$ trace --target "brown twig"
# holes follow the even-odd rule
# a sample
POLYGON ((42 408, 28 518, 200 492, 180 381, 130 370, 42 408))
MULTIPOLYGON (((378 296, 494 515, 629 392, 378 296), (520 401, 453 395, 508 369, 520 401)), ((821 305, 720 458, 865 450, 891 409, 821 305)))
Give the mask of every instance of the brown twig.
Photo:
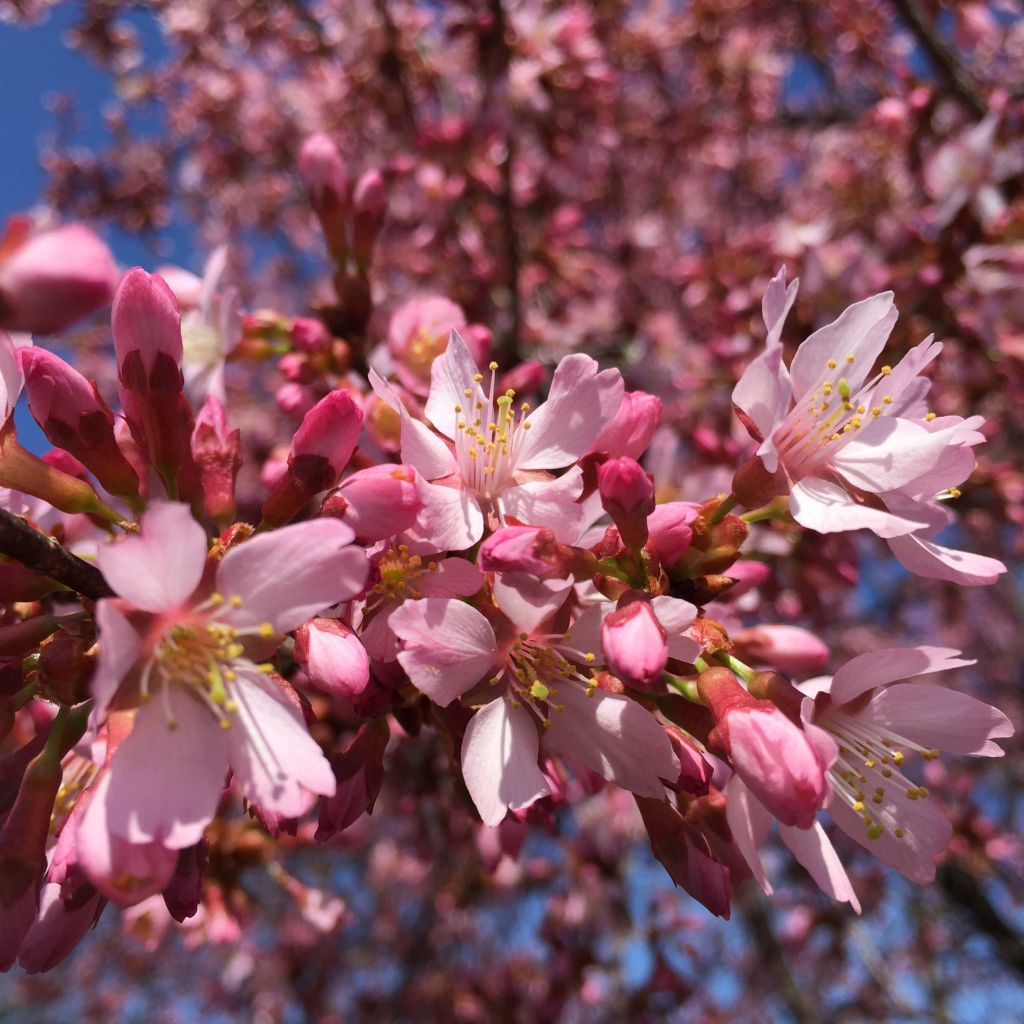
POLYGON ((918 0, 890 0, 891 5, 913 34, 928 56, 935 70, 945 81, 950 91, 979 118, 987 114, 987 105, 975 90, 974 85, 962 65, 956 52, 940 34, 918 0))
POLYGON ((25 520, 0 508, 0 553, 18 561, 23 565, 52 579, 84 597, 95 600, 114 595, 99 569, 74 555, 53 539, 32 528, 25 520))

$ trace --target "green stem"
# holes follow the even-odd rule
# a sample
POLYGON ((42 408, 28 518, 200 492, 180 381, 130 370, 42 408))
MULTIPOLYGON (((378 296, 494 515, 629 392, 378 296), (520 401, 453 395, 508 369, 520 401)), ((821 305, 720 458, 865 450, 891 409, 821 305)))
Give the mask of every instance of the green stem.
POLYGON ((662 673, 662 679, 666 684, 680 695, 690 702, 698 705, 705 706, 705 703, 700 696, 697 689, 697 685, 695 681, 681 679, 668 673, 662 673))
POLYGON ((767 520, 778 519, 792 522, 787 503, 782 499, 777 499, 759 509, 740 514, 740 518, 749 525, 767 520))
POLYGON ((17 710, 25 706, 37 694, 39 687, 38 683, 32 682, 27 685, 15 694, 13 701, 13 709, 17 710))
POLYGON ((723 651, 718 651, 713 655, 719 662, 727 667, 748 684, 751 682, 756 674, 754 670, 738 659, 731 655, 723 651))
POLYGON ((738 501, 734 496, 730 494, 723 500, 707 520, 708 524, 713 525, 719 522, 734 509, 738 505, 738 501))

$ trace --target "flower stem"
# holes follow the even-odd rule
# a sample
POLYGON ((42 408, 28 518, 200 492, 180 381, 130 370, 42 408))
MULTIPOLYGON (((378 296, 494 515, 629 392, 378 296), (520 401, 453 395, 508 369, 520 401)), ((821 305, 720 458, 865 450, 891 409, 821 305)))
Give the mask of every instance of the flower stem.
POLYGON ((749 684, 753 679, 756 674, 750 667, 737 658, 723 651, 718 651, 713 654, 714 658, 724 665, 749 684))
POLYGON ((707 522, 711 525, 718 523, 738 505, 737 499, 731 494, 726 496, 710 516, 708 517, 707 522))

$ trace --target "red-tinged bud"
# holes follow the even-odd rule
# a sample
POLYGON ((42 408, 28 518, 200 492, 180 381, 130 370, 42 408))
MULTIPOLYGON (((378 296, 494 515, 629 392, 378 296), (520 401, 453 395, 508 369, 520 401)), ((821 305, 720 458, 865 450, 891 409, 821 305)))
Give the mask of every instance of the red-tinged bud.
POLYGON ((818 671, 828 662, 829 648, 817 636, 800 627, 782 624, 765 624, 740 631, 732 636, 737 654, 745 661, 760 665, 771 665, 788 674, 797 675, 807 675, 818 671))
POLYGON ((767 581, 770 576, 770 568, 768 563, 750 560, 738 560, 728 569, 728 576, 735 581, 726 596, 731 601, 743 595, 760 586, 767 581))
POLYGON ((236 507, 235 486, 238 473, 242 463, 240 430, 230 431, 223 405, 214 395, 209 395, 197 418, 191 441, 193 458, 199 472, 206 512, 215 523, 222 529, 234 519, 236 507))
POLYGON ((662 566, 667 567, 676 562, 690 545, 693 534, 691 525, 697 514, 698 506, 689 502, 669 502, 657 506, 648 518, 647 523, 649 533, 647 548, 656 555, 662 566))
POLYGON ((737 516, 727 515, 718 523, 709 523, 706 518, 710 503, 705 503, 702 513, 692 523, 693 537, 690 547, 673 569, 692 574, 715 574, 726 573, 736 560, 749 532, 749 525, 737 516))
POLYGON ((90 695, 90 683, 95 670, 96 659, 93 640, 89 637, 76 635, 62 628, 40 648, 37 675, 42 695, 55 702, 71 706, 88 699, 90 695))
POLYGON ((363 542, 376 542, 410 529, 424 505, 417 486, 415 470, 411 466, 386 464, 358 471, 345 478, 337 491, 323 503, 321 514, 340 518, 353 528, 359 540, 363 542))
POLYGON ((637 686, 648 688, 659 680, 668 660, 667 635, 647 601, 626 596, 622 605, 606 616, 601 628, 601 644, 608 666, 619 677, 637 686))
POLYGON ((754 456, 738 468, 733 477, 732 492, 738 503, 746 508, 755 509, 770 503, 779 493, 786 493, 785 483, 779 480, 779 474, 768 473, 760 457, 754 456))
POLYGON ((44 884, 40 896, 38 913, 21 946, 18 959, 19 966, 29 975, 50 971, 66 959, 96 923, 107 902, 90 883, 84 880, 66 895, 62 886, 54 883, 44 884))
POLYGON ((314 686, 327 693, 352 701, 358 700, 370 683, 369 658, 362 644, 351 628, 336 619, 317 618, 296 630, 293 656, 314 686))
POLYGON ((609 460, 598 467, 597 476, 602 505, 612 518, 625 544, 632 550, 642 549, 648 538, 647 517, 655 510, 655 496, 653 480, 634 459, 623 457, 609 460))
POLYGON ((354 451, 363 420, 363 413, 348 391, 336 390, 324 397, 307 413, 293 439, 285 474, 275 487, 263 508, 263 520, 267 525, 278 526, 288 522, 313 496, 335 486, 354 451))
POLYGON ((324 842, 346 829, 365 813, 372 810, 384 778, 383 759, 390 735, 387 719, 381 717, 365 724, 344 750, 330 761, 337 782, 335 795, 321 801, 318 823, 314 838, 316 842, 324 842))
POLYGON ((51 615, 40 615, 33 618, 0 627, 0 657, 21 657, 27 654, 58 629, 61 620, 51 615))
POLYGON ((275 393, 275 401, 282 412, 297 419, 305 415, 313 408, 316 403, 315 393, 311 387, 294 382, 286 382, 275 393))
POLYGON ((38 892, 46 865, 46 847, 52 810, 62 779, 60 746, 67 714, 66 710, 56 719, 42 750, 32 759, 25 771, 17 797, 0 830, 0 971, 7 971, 14 963, 23 939, 36 916, 38 892))
POLYGON ((321 132, 309 137, 304 143, 299 153, 297 169, 320 223, 329 249, 334 259, 339 262, 344 260, 347 249, 346 230, 351 206, 350 185, 346 165, 337 147, 329 137, 321 132))
POLYGON ((524 526, 507 526, 497 530, 486 539, 479 551, 479 567, 486 572, 525 572, 541 578, 564 575, 564 559, 554 535, 550 529, 524 526))
POLYGON ((691 738, 677 729, 666 726, 666 731, 680 762, 680 774, 674 788, 695 796, 700 796, 708 793, 713 775, 713 769, 691 738))
POLYGON ((109 304, 117 281, 117 272, 110 250, 91 230, 79 224, 70 224, 33 235, 16 247, 0 263, 0 326, 9 330, 45 334, 61 331, 109 304))
POLYGON ((313 367, 305 356, 296 352, 291 352, 282 356, 277 363, 277 369, 287 381, 292 383, 307 384, 312 382, 317 375, 313 367))
POLYGON ((596 673, 593 678, 597 688, 607 692, 623 695, 626 691, 626 687, 624 682, 620 678, 607 671, 603 670, 596 673))
POLYGON ((673 595, 682 597, 694 604, 703 605, 729 596, 734 585, 734 581, 731 576, 719 574, 708 574, 677 582, 673 587, 673 595))
MULTIPOLYGON (((548 373, 543 364, 536 360, 528 360, 518 364, 506 373, 499 379, 496 393, 504 393, 511 388, 520 396, 538 393, 547 381, 548 373)), ((471 325, 466 331, 467 335, 471 334, 474 327, 479 325, 471 325)), ((483 357, 477 362, 484 362, 483 357)))
POLYGON ((177 302, 171 290, 159 276, 148 274, 140 268, 132 268, 122 280, 113 301, 112 323, 122 407, 136 440, 162 478, 170 496, 180 495, 191 500, 198 497, 199 479, 191 454, 191 436, 194 425, 191 410, 183 394, 181 323, 177 302))
POLYGON ((202 881, 209 857, 209 844, 204 840, 197 844, 179 851, 177 862, 171 881, 162 894, 168 912, 179 924, 192 917, 197 913, 202 897, 202 881))
POLYGON ((643 391, 625 392, 617 412, 592 445, 590 452, 604 452, 611 458, 626 457, 636 460, 645 452, 656 430, 662 414, 663 405, 660 399, 643 391))
POLYGON ((364 265, 368 264, 385 216, 388 202, 387 189, 383 176, 377 169, 371 169, 361 176, 355 187, 353 195, 353 250, 357 260, 364 265))
POLYGON ((289 331, 289 336, 294 349, 308 355, 312 355, 327 351, 331 346, 333 340, 330 333, 321 321, 313 318, 301 317, 292 321, 289 331))
POLYGON ((754 674, 748 685, 750 693, 757 698, 769 701, 777 707, 798 725, 801 721, 801 709, 805 696, 787 679, 777 672, 763 671, 754 674))
POLYGON ((697 682, 699 694, 711 709, 717 724, 709 736, 709 749, 729 759, 735 771, 759 801, 783 824, 805 829, 811 827, 829 792, 825 774, 836 754, 818 748, 812 738, 771 702, 757 699, 741 687, 732 673, 725 668, 714 668, 701 673, 697 682))
POLYGON ((114 433, 114 416, 94 385, 59 357, 41 348, 26 345, 17 351, 24 376, 30 412, 52 444, 70 453, 92 472, 108 492, 138 500, 139 478, 119 448, 114 433))

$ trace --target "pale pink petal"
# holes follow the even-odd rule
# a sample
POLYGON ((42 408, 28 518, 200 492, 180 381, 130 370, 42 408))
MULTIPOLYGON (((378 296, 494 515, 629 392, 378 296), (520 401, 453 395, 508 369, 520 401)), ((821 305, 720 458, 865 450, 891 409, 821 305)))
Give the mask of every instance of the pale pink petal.
POLYGON ((230 764, 244 797, 263 811, 287 819, 298 817, 308 811, 318 795, 331 797, 335 792, 336 782, 330 765, 319 746, 309 733, 300 711, 274 684, 257 672, 247 675, 240 672, 236 681, 227 684, 231 696, 237 705, 237 711, 231 715, 231 727, 223 730, 221 742, 228 741, 230 764))
POLYGON ((249 627, 269 622, 276 633, 285 633, 304 623, 328 606, 353 597, 361 591, 367 579, 369 565, 364 550, 351 544, 354 534, 350 527, 336 519, 324 518, 299 523, 254 536, 229 550, 218 568, 216 580, 217 590, 227 599, 241 597, 239 607, 229 607, 220 618, 234 626, 249 627))
POLYGON ((463 412, 473 409, 476 402, 487 403, 487 397, 475 379, 479 372, 475 359, 458 331, 453 329, 450 334, 446 351, 434 361, 431 367, 431 384, 429 396, 424 410, 427 418, 440 432, 453 439, 457 432, 457 422, 465 416, 455 411, 458 406, 463 412))
POLYGON ((565 653, 587 663, 601 662, 601 629, 605 615, 614 610, 614 605, 609 602, 600 602, 585 609, 574 622, 564 637, 562 643, 567 649, 565 653), (586 658, 587 654, 594 657, 586 658))
MULTIPOLYGON (((792 397, 788 371, 783 362, 783 345, 776 344, 770 346, 749 364, 733 391, 732 398, 734 405, 751 420, 760 435, 759 440, 768 440, 784 419, 791 405, 792 397)), ((767 459, 763 454, 768 471, 772 473, 778 464, 773 451, 767 459)))
POLYGON ((770 814, 751 792, 739 776, 734 774, 726 784, 723 791, 726 801, 726 819, 734 842, 751 871, 756 882, 766 895, 771 895, 774 890, 768 879, 759 850, 770 829, 772 818, 770 814))
POLYGON ((845 704, 870 689, 915 676, 954 669, 974 664, 973 660, 961 659, 959 650, 927 646, 919 646, 912 648, 890 648, 865 653, 857 656, 847 662, 836 671, 829 692, 834 706, 845 704))
POLYGON ((100 569, 113 590, 137 608, 152 612, 168 611, 180 607, 194 593, 201 579, 207 555, 207 540, 205 531, 193 518, 188 504, 154 500, 141 518, 140 531, 99 547, 97 556, 100 569))
POLYGON ((461 759, 464 780, 484 824, 495 827, 503 820, 508 809, 519 810, 527 807, 551 791, 538 766, 538 739, 537 724, 523 705, 515 708, 507 698, 501 697, 478 710, 467 726, 463 739, 461 759))
POLYGON ((917 521, 901 517, 886 511, 857 504, 847 492, 832 482, 808 476, 792 487, 790 498, 790 511, 798 523, 819 533, 833 533, 867 528, 877 535, 888 539, 920 529, 927 524, 922 520, 917 521))
POLYGON ((651 605, 657 618, 666 632, 667 636, 669 657, 690 663, 700 655, 701 648, 699 643, 685 635, 685 631, 692 625, 696 618, 697 610, 695 606, 684 600, 665 595, 652 598, 651 605))
POLYGON ((398 641, 390 626, 390 617, 401 605, 386 605, 376 612, 367 625, 360 628, 359 636, 370 659, 381 661, 395 661, 398 651, 398 641))
POLYGON ((949 444, 949 435, 945 432, 935 433, 907 420, 890 417, 880 417, 864 425, 830 460, 834 468, 852 485, 873 493, 898 489, 910 483, 932 468, 949 444))
POLYGON ((397 657, 413 684, 441 706, 446 706, 479 682, 496 666, 498 654, 494 630, 479 611, 460 601, 441 598, 427 598, 417 601, 407 601, 390 616, 389 625, 405 646, 397 657))
POLYGON ((100 600, 96 608, 96 620, 100 640, 97 664, 90 685, 91 693, 95 703, 92 717, 95 722, 100 722, 105 718, 107 707, 124 678, 143 653, 144 645, 137 631, 110 600, 100 600))
POLYGON ((587 355, 577 353, 564 358, 555 370, 548 398, 528 419, 531 425, 515 455, 516 466, 521 469, 554 469, 567 466, 588 451, 606 425, 612 420, 620 405, 624 390, 621 373, 617 370, 598 371, 598 364, 587 355))
POLYGON ((505 489, 500 495, 500 506, 504 516, 513 518, 523 525, 550 528, 559 543, 574 544, 579 536, 584 523, 584 509, 577 501, 583 489, 582 471, 577 467, 573 468, 552 482, 533 482, 505 489))
MULTIPOLYGON (((157 694, 137 711, 131 732, 114 753, 109 769, 109 782, 105 789, 105 817, 112 833, 133 844, 156 842, 175 850, 196 844, 215 813, 227 772, 227 748, 224 734, 212 712, 182 686, 167 684, 165 694, 157 694)), ((88 807, 91 814, 98 803, 98 796, 88 807)))
POLYGON ((850 305, 835 321, 816 331, 799 346, 790 366, 794 397, 798 400, 834 374, 827 364, 832 359, 837 363, 836 377, 845 377, 854 392, 864 381, 885 344, 898 316, 891 292, 884 292, 850 305))
POLYGON ((543 739, 546 750, 556 752, 639 795, 662 799, 665 794, 663 780, 675 781, 679 775, 679 762, 665 731, 652 714, 630 698, 598 689, 589 696, 583 688, 570 682, 551 687, 551 704, 563 706, 563 710, 553 710, 550 716, 551 726, 545 731, 543 739))
POLYGON ((849 903, 854 911, 859 914, 861 907, 851 882, 832 844, 820 823, 816 821, 811 828, 805 830, 787 826, 780 826, 780 837, 799 863, 804 867, 821 890, 838 901, 849 903))
POLYGON ((437 570, 421 576, 416 582, 416 587, 424 597, 450 597, 471 596, 477 593, 484 583, 484 576, 472 563, 460 557, 445 558, 438 563, 437 570))
POLYGON ((948 548, 915 535, 888 537, 889 547, 904 567, 914 574, 926 578, 943 580, 965 586, 991 585, 1002 574, 1006 572, 1006 566, 999 560, 970 552, 948 548))
POLYGON ((500 610, 523 632, 532 633, 547 618, 562 606, 573 587, 573 580, 552 579, 543 580, 524 572, 496 573, 493 588, 494 596, 500 610))
POLYGON ((412 418, 401 399, 390 385, 371 368, 368 379, 374 392, 387 405, 400 415, 400 441, 403 461, 413 466, 425 479, 430 480, 450 475, 456 471, 456 463, 451 451, 441 438, 424 423, 412 418))
POLYGON ((433 549, 441 551, 462 551, 472 547, 484 534, 484 519, 478 499, 472 493, 461 488, 429 483, 419 480, 419 491, 423 506, 414 524, 407 532, 410 538, 422 541, 433 549))
POLYGON ((901 796, 898 804, 888 801, 877 808, 871 804, 874 818, 882 820, 887 825, 876 840, 869 838, 868 829, 860 815, 842 800, 834 800, 830 808, 832 817, 843 831, 884 863, 894 868, 910 880, 923 885, 932 882, 935 876, 935 857, 946 848, 953 834, 952 828, 935 801, 920 798, 913 801, 901 796), (898 827, 903 831, 902 838, 897 838, 893 830, 898 827))
POLYGON ((890 686, 873 696, 867 707, 857 713, 857 720, 886 728, 925 748, 933 748, 953 754, 996 757, 1003 756, 1004 750, 993 740, 1013 736, 1014 728, 1007 716, 997 709, 969 695, 935 684, 917 682, 890 686))

